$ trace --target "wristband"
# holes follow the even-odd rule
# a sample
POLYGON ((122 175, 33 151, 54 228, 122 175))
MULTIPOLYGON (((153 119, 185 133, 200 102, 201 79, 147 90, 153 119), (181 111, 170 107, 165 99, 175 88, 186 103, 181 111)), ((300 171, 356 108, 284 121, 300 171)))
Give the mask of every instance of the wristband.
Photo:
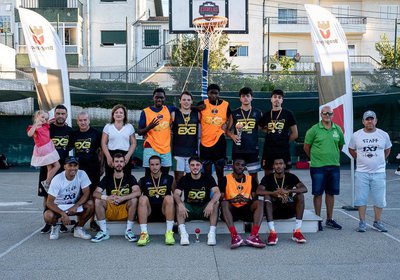
POLYGON ((106 195, 101 195, 101 200, 107 200, 108 196, 106 195))

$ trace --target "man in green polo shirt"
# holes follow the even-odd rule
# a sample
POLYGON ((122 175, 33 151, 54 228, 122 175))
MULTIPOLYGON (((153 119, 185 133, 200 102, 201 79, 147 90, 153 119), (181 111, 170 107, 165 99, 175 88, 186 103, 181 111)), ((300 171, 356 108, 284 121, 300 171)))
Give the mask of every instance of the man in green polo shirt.
MULTIPOLYGON (((304 150, 311 161, 310 173, 312 180, 312 193, 314 196, 313 201, 316 215, 320 216, 322 204, 322 196, 325 191, 325 199, 327 214, 326 226, 335 229, 340 230, 342 227, 333 220, 334 195, 339 195, 340 187, 340 152, 344 144, 344 136, 341 128, 332 122, 333 112, 330 106, 324 106, 321 110, 321 121, 310 128, 306 133, 304 145, 304 150)), ((322 222, 319 222, 319 231, 323 231, 322 222)))

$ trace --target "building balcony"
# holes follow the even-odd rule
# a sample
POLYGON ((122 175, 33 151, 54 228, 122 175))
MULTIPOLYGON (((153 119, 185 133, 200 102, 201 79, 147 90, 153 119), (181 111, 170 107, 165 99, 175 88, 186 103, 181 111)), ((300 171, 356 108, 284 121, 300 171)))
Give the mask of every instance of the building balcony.
MULTIPOLYGON (((270 33, 277 34, 305 34, 310 33, 311 29, 307 17, 287 17, 283 18, 279 17, 266 17, 264 23, 265 21, 264 30, 264 34, 268 34, 268 22, 270 26, 270 33)), ((367 17, 336 17, 341 24, 343 29, 346 34, 364 34, 366 31, 367 17)))
MULTIPOLYGON (((83 4, 78 0, 21 0, 21 7, 29 9, 41 15, 45 18, 50 22, 79 22, 82 17, 83 19, 83 4)), ((17 12, 15 21, 20 23, 19 15, 17 12)))

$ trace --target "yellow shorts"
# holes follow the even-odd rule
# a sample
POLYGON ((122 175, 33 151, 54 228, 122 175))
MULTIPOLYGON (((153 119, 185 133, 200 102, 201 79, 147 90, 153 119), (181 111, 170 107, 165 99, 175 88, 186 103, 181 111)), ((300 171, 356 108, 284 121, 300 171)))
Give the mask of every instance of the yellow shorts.
POLYGON ((106 220, 111 221, 123 221, 127 220, 128 216, 127 207, 126 203, 124 203, 120 205, 116 205, 108 201, 107 200, 106 219, 106 220))

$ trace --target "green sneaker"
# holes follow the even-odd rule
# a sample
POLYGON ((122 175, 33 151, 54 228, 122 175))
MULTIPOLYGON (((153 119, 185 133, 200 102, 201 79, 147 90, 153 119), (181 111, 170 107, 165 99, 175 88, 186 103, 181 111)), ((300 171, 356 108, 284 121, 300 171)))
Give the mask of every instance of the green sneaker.
POLYGON ((140 246, 146 246, 150 241, 149 234, 146 232, 141 232, 139 240, 137 241, 137 245, 140 246))
POLYGON ((175 240, 173 235, 173 231, 167 231, 165 234, 165 244, 168 245, 173 245, 175 244, 175 240))

